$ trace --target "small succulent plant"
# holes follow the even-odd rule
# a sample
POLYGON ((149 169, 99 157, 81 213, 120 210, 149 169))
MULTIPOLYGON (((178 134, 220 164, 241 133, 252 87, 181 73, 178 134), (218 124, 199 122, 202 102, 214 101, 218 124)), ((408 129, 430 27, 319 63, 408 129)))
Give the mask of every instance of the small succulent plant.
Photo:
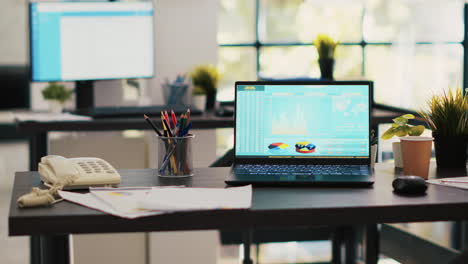
POLYGON ((401 137, 409 135, 410 136, 419 136, 424 132, 425 128, 425 127, 421 125, 413 126, 408 124, 409 120, 413 119, 416 117, 414 115, 410 114, 406 114, 393 119, 392 119, 394 123, 392 125, 381 137, 383 140, 387 140, 392 138, 394 136, 401 137))

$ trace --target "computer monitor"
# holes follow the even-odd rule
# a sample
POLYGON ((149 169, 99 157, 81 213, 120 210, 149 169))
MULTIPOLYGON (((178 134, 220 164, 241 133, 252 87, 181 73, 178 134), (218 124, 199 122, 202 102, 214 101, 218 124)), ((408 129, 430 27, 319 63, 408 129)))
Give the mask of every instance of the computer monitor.
MULTIPOLYGON (((152 2, 30 2, 30 50, 32 81, 40 82, 53 81, 81 81, 77 83, 87 89, 93 84, 82 81, 137 78, 150 78, 154 76, 154 50, 153 9, 152 2)), ((82 92, 77 88, 78 93, 82 92)))

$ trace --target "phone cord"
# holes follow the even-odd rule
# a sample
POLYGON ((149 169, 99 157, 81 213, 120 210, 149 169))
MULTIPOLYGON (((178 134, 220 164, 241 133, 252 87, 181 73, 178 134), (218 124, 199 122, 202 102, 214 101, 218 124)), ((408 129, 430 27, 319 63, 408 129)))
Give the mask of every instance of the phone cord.
POLYGON ((58 191, 62 190, 64 186, 73 183, 77 179, 77 175, 69 175, 64 177, 58 182, 51 186, 52 185, 45 184, 50 189, 42 189, 35 187, 32 188, 31 192, 25 194, 18 198, 17 205, 22 208, 27 207, 36 207, 50 205, 54 204, 63 200, 64 199, 57 199, 54 197, 58 197, 58 191))

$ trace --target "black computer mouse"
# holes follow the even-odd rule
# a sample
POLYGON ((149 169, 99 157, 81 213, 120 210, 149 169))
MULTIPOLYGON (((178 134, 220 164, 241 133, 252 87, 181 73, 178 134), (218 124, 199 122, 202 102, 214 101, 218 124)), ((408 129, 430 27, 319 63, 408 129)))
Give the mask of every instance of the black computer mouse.
POLYGON ((427 191, 427 186, 425 181, 422 177, 416 176, 399 176, 393 180, 392 184, 395 193, 401 194, 414 195, 423 194, 427 191))

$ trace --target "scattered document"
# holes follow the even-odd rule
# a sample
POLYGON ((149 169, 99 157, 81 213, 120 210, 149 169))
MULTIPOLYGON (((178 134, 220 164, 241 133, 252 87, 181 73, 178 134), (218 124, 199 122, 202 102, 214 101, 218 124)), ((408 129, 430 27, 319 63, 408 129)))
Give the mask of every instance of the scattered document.
POLYGON ((225 189, 217 188, 153 188, 152 190, 145 199, 140 200, 140 208, 154 210, 180 211, 197 210, 230 209, 246 209, 251 207, 252 199, 252 185, 241 187, 234 187, 225 189))
POLYGON ((156 215, 164 213, 160 211, 153 211, 145 210, 130 212, 122 212, 117 210, 91 193, 84 194, 65 191, 59 191, 59 195, 65 200, 87 207, 93 209, 116 216, 124 218, 133 219, 147 216, 156 215))
POLYGON ((88 116, 74 115, 75 114, 65 113, 57 113, 35 112, 30 112, 28 113, 15 113, 15 119, 19 121, 39 121, 43 122, 52 121, 73 121, 88 120, 92 120, 92 118, 88 116))
POLYGON ((252 201, 252 188, 250 185, 242 187, 234 187, 226 189, 222 188, 189 188, 177 186, 159 187, 139 187, 117 188, 90 188, 90 193, 83 194, 65 191, 59 191, 59 195, 65 200, 106 213, 116 216, 130 219, 173 212, 180 211, 210 210, 231 209, 247 209, 251 207, 252 201))
POLYGON ((468 189, 468 177, 450 177, 452 178, 433 179, 425 181, 432 184, 447 186, 464 189, 468 189))
POLYGON ((130 214, 140 213, 144 211, 138 207, 140 200, 145 198, 151 190, 151 187, 145 188, 94 188, 90 187, 90 193, 96 198, 108 206, 117 211, 124 214, 130 214))

